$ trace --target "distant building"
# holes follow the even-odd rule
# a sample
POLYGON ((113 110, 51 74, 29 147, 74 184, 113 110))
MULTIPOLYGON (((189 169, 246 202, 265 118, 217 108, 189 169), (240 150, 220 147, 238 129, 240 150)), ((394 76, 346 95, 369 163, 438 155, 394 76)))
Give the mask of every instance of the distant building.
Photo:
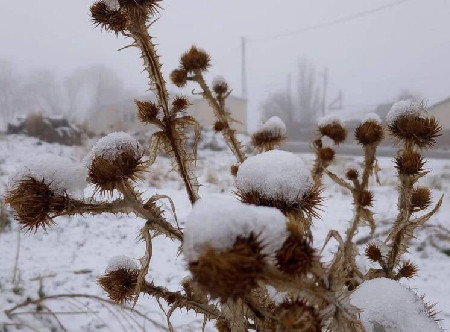
MULTIPOLYGON (((133 99, 129 99, 112 105, 105 106, 95 112, 92 112, 86 122, 88 129, 95 133, 108 133, 116 131, 120 131, 135 132, 144 130, 148 127, 141 123, 137 117, 137 113, 136 106, 133 99)), ((237 121, 230 125, 241 133, 247 132, 247 100, 233 96, 229 96, 226 103, 226 110, 231 113, 231 117, 237 121)), ((187 113, 195 117, 203 128, 214 128, 215 119, 213 111, 207 102, 200 98, 190 100, 192 105, 188 108, 187 113)), ((145 100, 145 98, 137 98, 140 100, 145 100)))
POLYGON ((450 130, 450 98, 448 98, 431 106, 429 109, 430 114, 434 115, 439 122, 445 131, 446 130, 450 130))

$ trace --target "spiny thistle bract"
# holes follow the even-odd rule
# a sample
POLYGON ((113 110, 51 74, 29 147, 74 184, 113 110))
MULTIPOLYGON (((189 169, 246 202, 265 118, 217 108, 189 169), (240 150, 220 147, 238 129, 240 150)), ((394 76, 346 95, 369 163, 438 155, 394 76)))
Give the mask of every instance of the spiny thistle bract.
POLYGON ((355 133, 355 138, 359 144, 364 145, 376 144, 380 142, 384 137, 384 132, 383 128, 381 124, 374 121, 367 121, 362 123, 356 128, 355 133))
POLYGON ((186 70, 184 69, 177 69, 171 72, 170 78, 174 85, 175 85, 178 87, 184 87, 187 83, 188 74, 186 70))
POLYGON ((425 162, 421 154, 417 152, 409 150, 405 150, 398 155, 395 160, 395 166, 400 174, 407 175, 418 175, 424 172, 424 168, 425 162))
POLYGON ((187 72, 192 72, 198 70, 203 71, 207 70, 210 65, 211 60, 209 54, 203 50, 199 49, 195 46, 192 46, 190 50, 185 53, 181 56, 180 64, 182 69, 183 69, 187 72))
POLYGON ((160 120, 157 117, 161 110, 160 109, 155 103, 147 101, 140 101, 136 100, 135 103, 138 109, 138 117, 141 122, 146 123, 159 123, 160 120))
POLYGON ((411 204, 412 212, 416 212, 421 211, 426 209, 430 206, 431 202, 431 193, 429 188, 425 187, 418 187, 413 190, 411 198, 411 204))

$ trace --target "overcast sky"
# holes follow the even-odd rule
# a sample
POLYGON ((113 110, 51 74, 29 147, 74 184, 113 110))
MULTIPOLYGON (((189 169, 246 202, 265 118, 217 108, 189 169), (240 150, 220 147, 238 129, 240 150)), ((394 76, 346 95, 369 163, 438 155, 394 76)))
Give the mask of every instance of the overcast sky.
MULTIPOLYGON (((343 90, 345 107, 364 108, 393 99, 403 88, 418 93, 428 100, 430 104, 450 96, 450 0, 411 0, 357 19, 323 28, 279 38, 268 37, 331 21, 380 6, 398 2, 398 0, 214 0, 164 0, 160 20, 151 27, 151 34, 156 36, 166 75, 177 66, 180 54, 193 43, 209 51, 214 61, 209 78, 219 74, 224 76, 239 95, 241 91, 240 45, 242 36, 249 38, 247 58, 248 68, 248 89, 252 119, 267 95, 286 86, 288 72, 295 73, 298 61, 301 55, 312 60, 320 72, 327 65, 330 75, 330 99, 343 90)), ((92 26, 89 15, 89 7, 92 2, 87 0, 38 0, 12 1, 0 0, 0 59, 11 60, 25 71, 29 69, 46 68, 53 70, 59 75, 64 75, 77 68, 100 62, 116 70, 123 78, 125 85, 138 93, 144 93, 147 86, 137 51, 131 49, 115 52, 127 42, 92 26)))

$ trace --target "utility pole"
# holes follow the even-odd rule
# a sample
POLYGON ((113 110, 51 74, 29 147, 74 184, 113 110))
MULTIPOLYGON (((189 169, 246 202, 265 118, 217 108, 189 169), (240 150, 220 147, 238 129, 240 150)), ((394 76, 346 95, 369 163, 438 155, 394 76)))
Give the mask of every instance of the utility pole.
POLYGON ((242 93, 241 91, 242 98, 247 99, 247 76, 246 69, 247 71, 246 64, 246 42, 247 42, 245 37, 242 37, 241 40, 241 74, 242 84, 241 82, 242 88, 242 93))
POLYGON ((327 86, 328 88, 328 67, 325 67, 324 72, 320 74, 324 75, 323 76, 323 88, 322 105, 322 116, 325 116, 326 108, 327 86))

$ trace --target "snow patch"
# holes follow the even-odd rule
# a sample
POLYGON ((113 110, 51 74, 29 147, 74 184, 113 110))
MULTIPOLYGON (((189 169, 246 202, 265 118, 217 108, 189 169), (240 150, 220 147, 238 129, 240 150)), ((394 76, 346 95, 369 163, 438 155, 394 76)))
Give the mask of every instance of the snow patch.
POLYGON ((125 151, 129 151, 133 153, 137 158, 142 157, 143 151, 138 141, 132 136, 124 132, 114 132, 98 140, 85 160, 86 165, 88 168, 96 157, 101 157, 112 161, 116 160, 121 153, 125 151))
POLYGON ((275 135, 280 135, 285 136, 287 135, 287 131, 286 126, 282 119, 277 116, 272 116, 274 117, 269 118, 261 127, 258 131, 259 132, 269 132, 274 134, 275 135))
POLYGON ((51 190, 57 194, 62 195, 66 193, 73 197, 82 197, 84 189, 87 185, 86 179, 87 175, 85 168, 68 158, 50 154, 43 154, 32 158, 31 160, 24 164, 10 177, 9 186, 13 186, 15 182, 31 177, 39 181, 43 181, 51 190))
POLYGON ((244 193, 255 191, 262 196, 275 199, 282 199, 290 203, 296 203, 311 188, 313 181, 309 170, 306 166, 301 158, 293 153, 279 150, 273 150, 250 157, 240 165, 236 180, 236 186, 238 190, 244 193))
POLYGON ((387 115, 386 118, 388 125, 392 125, 399 117, 407 115, 421 116, 422 114, 422 110, 419 106, 419 105, 415 103, 410 100, 401 100, 401 101, 394 103, 387 115))
POLYGON ((122 269, 129 271, 136 270, 140 269, 139 268, 136 262, 132 259, 126 256, 115 256, 109 260, 105 273, 108 273, 122 269))
POLYGON ((219 251, 231 248, 238 236, 247 237, 252 233, 257 235, 263 246, 263 253, 270 255, 280 249, 288 235, 286 228, 286 218, 278 209, 244 204, 231 197, 223 195, 218 195, 199 200, 194 206, 191 213, 187 216, 184 232, 184 238, 183 249, 184 255, 188 261, 196 261, 205 249, 212 248, 219 251))
POLYGON ((334 123, 337 123, 344 127, 344 125, 342 121, 335 115, 326 115, 318 120, 318 125, 319 127, 323 127, 334 123))
POLYGON ((227 84, 226 80, 225 79, 223 76, 218 75, 217 77, 216 75, 212 82, 212 85, 213 87, 217 85, 222 85, 227 84))
POLYGON ((337 145, 336 144, 332 139, 327 136, 323 136, 321 139, 323 149, 324 148, 329 147, 333 147, 337 145))
POLYGON ((111 10, 116 11, 120 9, 120 5, 118 0, 103 0, 103 1, 109 10, 111 10))
POLYGON ((435 332, 442 331, 433 319, 427 316, 425 305, 421 299, 412 291, 403 286, 399 282, 386 278, 379 278, 366 281, 358 287, 351 296, 351 303, 362 310, 360 318, 367 332, 385 331, 386 332, 435 332))

